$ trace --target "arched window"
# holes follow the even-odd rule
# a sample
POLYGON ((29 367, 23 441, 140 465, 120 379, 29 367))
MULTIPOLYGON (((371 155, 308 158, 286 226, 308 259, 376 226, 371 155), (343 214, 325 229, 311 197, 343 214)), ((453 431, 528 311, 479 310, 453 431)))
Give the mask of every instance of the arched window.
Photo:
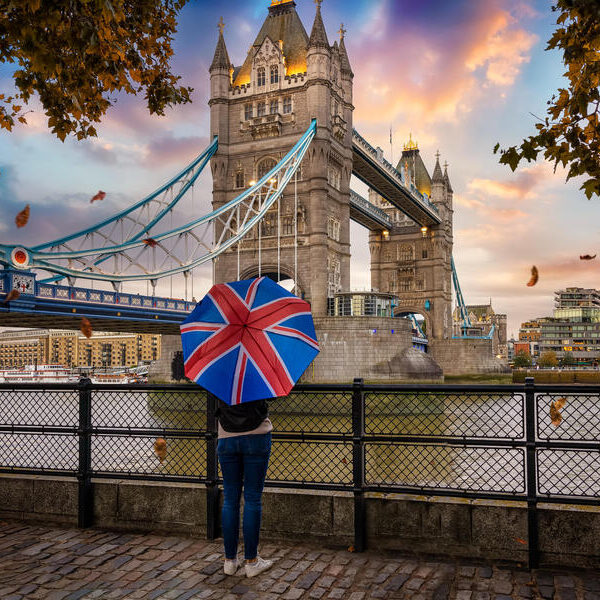
POLYGON ((237 189, 243 188, 245 185, 244 169, 241 169, 236 172, 235 177, 235 184, 237 189))
POLYGON ((278 83, 279 79, 279 70, 277 65, 272 65, 270 68, 270 84, 274 84, 278 83))
POLYGON ((257 71, 257 83, 258 87, 260 87, 265 86, 266 80, 266 71, 264 67, 260 67, 257 71))
POLYGON ((412 246, 404 244, 399 247, 399 254, 398 259, 401 261, 412 261, 413 259, 413 251, 412 246))
POLYGON ((272 169, 276 166, 276 162, 273 158, 265 158, 259 163, 257 171, 257 176, 259 180, 272 169))

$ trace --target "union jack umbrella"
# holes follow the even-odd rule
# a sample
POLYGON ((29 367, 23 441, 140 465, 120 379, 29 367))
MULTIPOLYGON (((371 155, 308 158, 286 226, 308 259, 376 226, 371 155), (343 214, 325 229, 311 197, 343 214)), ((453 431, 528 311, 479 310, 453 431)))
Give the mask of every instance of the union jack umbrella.
POLYGON ((319 352, 315 331, 309 304, 290 293, 269 278, 262 278, 214 285, 181 326, 185 375, 230 405, 288 395, 295 383, 319 352))

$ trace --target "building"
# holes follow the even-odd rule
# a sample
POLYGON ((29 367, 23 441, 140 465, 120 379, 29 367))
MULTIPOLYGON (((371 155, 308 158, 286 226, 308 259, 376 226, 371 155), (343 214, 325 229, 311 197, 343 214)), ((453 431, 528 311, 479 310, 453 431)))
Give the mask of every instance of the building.
MULTIPOLYGON (((466 309, 473 329, 481 331, 480 335, 484 336, 489 335, 493 327, 492 341, 493 339, 493 353, 504 358, 508 358, 507 335, 507 315, 503 313, 496 313, 493 308, 491 298, 489 304, 482 304, 466 305, 466 309)), ((459 337, 462 333, 462 323, 460 311, 457 306, 453 313, 453 334, 459 337)))
POLYGON ((555 307, 552 317, 541 320, 541 332, 539 341, 540 353, 547 351, 554 351, 560 359, 569 351, 577 361, 592 363, 600 359, 600 294, 598 290, 572 287, 555 292, 555 307))
POLYGON ((109 367, 132 366, 157 360, 160 355, 161 336, 156 334, 96 333, 89 339, 74 330, 57 330, 35 329, 29 330, 6 331, 0 334, 0 368, 12 368, 38 364, 59 364, 72 367, 109 367))
POLYGON ((215 283, 259 276, 281 273, 283 279, 295 279, 297 294, 310 301, 314 316, 326 316, 329 297, 350 287, 349 187, 352 168, 352 101, 353 75, 345 45, 343 27, 339 32, 339 40, 329 43, 318 2, 310 36, 306 32, 293 0, 272 0, 264 22, 240 67, 233 65, 227 52, 222 25, 210 70, 210 134, 219 138, 219 148, 211 161, 213 177, 213 208, 218 209, 267 174, 288 152, 309 127, 313 119, 317 120, 317 131, 293 185, 288 185, 280 200, 241 243, 232 247, 215 261, 215 283), (296 223, 298 236, 297 245, 295 239, 296 223))
POLYGON ((539 357, 540 353, 540 343, 542 332, 542 324, 548 321, 548 318, 544 317, 542 318, 538 318, 522 323, 519 330, 518 338, 520 342, 527 342, 530 347, 530 355, 535 359, 539 357))

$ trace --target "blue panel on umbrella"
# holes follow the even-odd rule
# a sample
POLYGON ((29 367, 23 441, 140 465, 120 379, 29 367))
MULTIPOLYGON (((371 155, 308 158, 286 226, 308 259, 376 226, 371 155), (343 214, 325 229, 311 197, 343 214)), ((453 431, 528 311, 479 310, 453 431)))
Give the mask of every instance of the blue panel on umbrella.
POLYGON ((225 322, 220 312, 216 307, 213 301, 206 295, 203 300, 196 307, 188 317, 182 322, 185 324, 199 321, 221 323, 225 322))
POLYGON ((182 338, 182 345, 183 353, 185 357, 189 357, 195 352, 199 345, 205 341, 212 335, 214 335, 214 332, 207 332, 200 331, 196 332, 187 332, 182 338))
POLYGON ((249 360, 246 364, 246 372, 242 389, 242 396, 246 402, 260 399, 273 397, 273 393, 265 383, 263 379, 252 362, 249 360))
POLYGON ((229 403, 230 401, 233 379, 238 358, 239 347, 235 347, 234 349, 223 356, 206 370, 196 382, 200 385, 214 394, 225 402, 229 403))
POLYGON ((250 279, 248 280, 243 280, 235 282, 228 283, 227 285, 234 289, 241 298, 245 300, 246 295, 250 286, 255 279, 250 279))
POLYGON ((294 297, 294 295, 289 292, 275 282, 268 278, 264 278, 264 280, 260 283, 253 306, 254 308, 259 307, 268 302, 271 302, 278 298, 294 297))
POLYGON ((311 337, 316 341, 316 335, 313 322, 312 316, 310 313, 304 315, 294 316, 284 321, 279 324, 280 326, 293 328, 298 329, 307 335, 311 337))
POLYGON ((320 351, 309 346, 305 343, 295 338, 272 333, 268 333, 267 335, 286 364, 287 369, 294 381, 297 381, 320 351), (291 356, 294 359, 290 360, 291 356))

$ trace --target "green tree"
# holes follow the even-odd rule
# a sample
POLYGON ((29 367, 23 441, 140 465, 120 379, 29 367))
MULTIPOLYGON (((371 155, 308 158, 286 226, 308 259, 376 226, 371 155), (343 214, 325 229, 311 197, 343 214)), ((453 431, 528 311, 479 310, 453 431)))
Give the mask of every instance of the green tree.
POLYGON ((559 365, 558 360, 556 352, 550 350, 542 353, 541 354, 537 362, 540 367, 555 367, 559 365))
POLYGON ((570 366, 575 364, 576 362, 574 356, 572 352, 566 352, 563 356, 560 361, 561 366, 570 366))
POLYGON ((524 350, 520 350, 514 357, 513 366, 518 368, 523 367, 530 367, 532 364, 532 360, 530 354, 524 350))
MULTIPOLYGON (((542 151, 544 158, 554 163, 555 170, 559 164, 568 168, 567 179, 581 175, 588 175, 581 187, 589 200, 593 194, 600 195, 600 129, 599 118, 600 96, 600 2, 596 0, 557 0, 551 9, 558 13, 557 28, 548 42, 546 50, 560 50, 566 70, 564 74, 568 84, 566 88, 559 88, 547 103, 547 116, 534 125, 538 132, 524 140, 520 145, 500 150, 500 163, 508 164, 514 172, 521 160, 534 161, 542 151)), ((494 153, 498 152, 499 144, 495 144, 494 153)))
POLYGON ((50 130, 63 141, 67 135, 73 134, 79 139, 97 135, 93 123, 98 123, 115 100, 114 93, 144 94, 150 113, 163 114, 166 107, 189 102, 192 89, 177 85, 180 78, 171 72, 172 42, 177 27, 176 16, 188 0, 0 0, 0 63, 14 63, 17 67, 13 74, 15 93, 0 94, 0 127, 11 131, 16 121, 26 123, 26 106, 34 94, 38 96, 46 114, 50 130))

